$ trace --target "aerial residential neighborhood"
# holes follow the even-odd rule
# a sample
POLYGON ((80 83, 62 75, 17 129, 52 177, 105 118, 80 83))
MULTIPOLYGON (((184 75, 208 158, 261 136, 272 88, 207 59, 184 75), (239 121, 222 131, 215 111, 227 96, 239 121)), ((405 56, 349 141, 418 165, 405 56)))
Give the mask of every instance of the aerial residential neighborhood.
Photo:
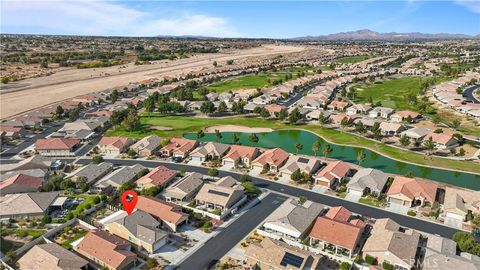
POLYGON ((179 1, 1 1, 0 168, 0 270, 83 269, 137 270, 150 269, 216 269, 429 270, 442 269, 480 270, 480 16, 476 1, 277 1, 179 1))

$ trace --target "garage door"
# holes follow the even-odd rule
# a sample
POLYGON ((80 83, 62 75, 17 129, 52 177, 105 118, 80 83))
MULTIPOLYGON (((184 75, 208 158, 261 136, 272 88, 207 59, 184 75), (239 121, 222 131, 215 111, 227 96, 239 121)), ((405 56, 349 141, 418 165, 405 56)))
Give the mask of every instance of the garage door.
POLYGON ((234 167, 234 162, 232 161, 223 161, 223 165, 227 167, 234 167))
POLYGON ((446 217, 455 219, 463 221, 464 220, 464 216, 458 214, 447 212, 446 215, 446 217))
POLYGON ((317 180, 316 184, 317 182, 317 185, 328 187, 329 187, 329 182, 317 180))
POLYGON ((403 201, 399 199, 395 198, 393 198, 389 197, 389 202, 391 202, 393 204, 403 205, 403 201))
POLYGON ((350 189, 348 192, 353 195, 357 196, 361 196, 359 197, 363 196, 363 192, 362 191, 354 190, 350 189))
POLYGON ((193 161, 202 162, 203 161, 203 157, 191 157, 192 162, 193 161))

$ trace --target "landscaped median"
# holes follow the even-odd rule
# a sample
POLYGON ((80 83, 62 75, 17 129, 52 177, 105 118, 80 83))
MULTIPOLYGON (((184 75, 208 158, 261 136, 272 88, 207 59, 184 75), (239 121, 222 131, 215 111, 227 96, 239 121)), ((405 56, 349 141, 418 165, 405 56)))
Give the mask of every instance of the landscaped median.
MULTIPOLYGON (((302 129, 313 133, 321 137, 331 143, 348 146, 366 148, 392 159, 416 165, 422 165, 428 167, 435 167, 458 171, 471 172, 476 174, 480 174, 480 166, 476 162, 446 159, 431 156, 426 158, 423 154, 416 153, 412 151, 403 150, 386 145, 355 135, 332 129, 325 128, 318 125, 288 125, 276 120, 266 120, 255 117, 208 118, 191 117, 181 116, 163 116, 156 114, 150 114, 141 116, 141 123, 144 129, 143 131, 129 132, 121 128, 110 130, 105 134, 108 136, 124 136, 136 138, 141 138, 153 134, 166 138, 181 136, 186 133, 191 133, 211 126, 232 124, 249 127, 261 127, 270 128, 275 130, 290 129, 302 129), (168 127, 170 130, 155 129, 155 127, 168 127)), ((310 148, 311 146, 305 144, 305 148, 310 148)))

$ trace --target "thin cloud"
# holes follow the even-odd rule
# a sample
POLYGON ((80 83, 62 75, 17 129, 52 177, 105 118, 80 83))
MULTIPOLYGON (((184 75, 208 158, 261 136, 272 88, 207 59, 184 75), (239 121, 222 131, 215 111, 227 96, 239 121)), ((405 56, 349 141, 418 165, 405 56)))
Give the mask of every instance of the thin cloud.
POLYGON ((204 35, 222 37, 235 37, 240 35, 228 22, 225 18, 211 16, 203 14, 192 14, 187 12, 159 18, 157 14, 153 14, 104 0, 98 1, 34 1, 10 0, 1 2, 1 15, 2 33, 12 33, 9 31, 37 34, 45 33, 52 34, 108 35, 131 36, 182 35, 204 35))
POLYGON ((474 13, 480 13, 480 1, 476 0, 457 0, 454 2, 465 7, 470 11, 474 13))

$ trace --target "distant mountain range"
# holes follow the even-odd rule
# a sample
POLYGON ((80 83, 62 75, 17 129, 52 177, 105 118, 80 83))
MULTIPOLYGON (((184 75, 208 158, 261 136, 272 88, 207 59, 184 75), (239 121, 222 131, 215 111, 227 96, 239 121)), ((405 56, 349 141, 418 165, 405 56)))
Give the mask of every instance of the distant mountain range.
POLYGON ((313 41, 336 41, 334 40, 343 41, 374 41, 378 40, 389 41, 396 41, 419 40, 434 40, 457 39, 480 39, 480 34, 475 36, 463 34, 451 34, 445 33, 429 34, 416 32, 408 33, 399 33, 393 32, 385 33, 381 33, 366 29, 362 30, 336 33, 334 34, 314 36, 309 36, 292 38, 292 40, 313 41))

